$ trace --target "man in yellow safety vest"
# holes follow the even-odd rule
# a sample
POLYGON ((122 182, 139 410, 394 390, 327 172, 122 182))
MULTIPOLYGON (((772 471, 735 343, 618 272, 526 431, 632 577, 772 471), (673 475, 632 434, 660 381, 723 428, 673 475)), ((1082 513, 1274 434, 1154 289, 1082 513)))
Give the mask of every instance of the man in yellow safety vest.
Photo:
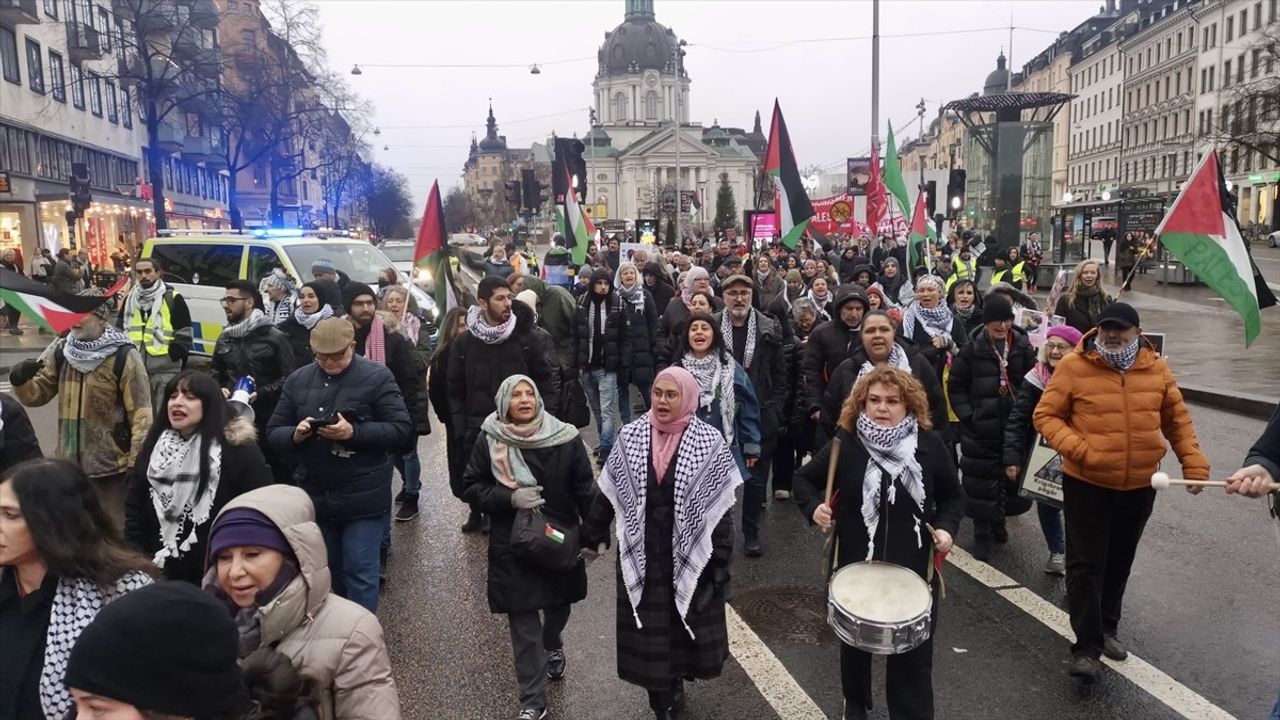
POLYGON ((152 401, 155 408, 161 408, 167 399, 164 394, 165 385, 182 370, 192 347, 193 333, 190 314, 184 299, 161 279, 162 269, 156 259, 144 258, 136 262, 134 268, 134 284, 119 313, 117 324, 127 335, 141 354, 149 379, 152 401))

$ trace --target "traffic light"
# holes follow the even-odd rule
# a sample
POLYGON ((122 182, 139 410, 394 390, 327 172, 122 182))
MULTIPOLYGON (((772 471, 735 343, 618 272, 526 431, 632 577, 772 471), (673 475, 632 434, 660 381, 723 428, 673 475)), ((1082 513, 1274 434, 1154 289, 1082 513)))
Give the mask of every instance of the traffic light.
POLYGON ((586 201, 587 193, 587 170, 586 161, 583 155, 586 146, 577 138, 555 138, 555 163, 553 169, 553 190, 556 196, 567 195, 570 182, 573 182, 574 190, 580 202, 586 201))
POLYGON ((925 184, 927 216, 932 217, 936 212, 936 181, 932 180, 928 180, 925 184))
POLYGON ((521 203, 521 181, 509 181, 504 183, 506 201, 518 209, 521 203))
POLYGON ((963 211, 965 204, 965 189, 967 174, 964 169, 952 169, 949 174, 949 178, 947 190, 947 211, 953 216, 958 215, 963 211))
POLYGON ((77 217, 82 217, 85 210, 89 208, 92 202, 88 166, 84 163, 72 163, 72 174, 69 178, 69 187, 73 210, 77 217))
POLYGON ((535 211, 543 205, 541 201, 543 185, 537 180, 536 173, 533 169, 522 169, 522 203, 524 207, 530 211, 535 211))

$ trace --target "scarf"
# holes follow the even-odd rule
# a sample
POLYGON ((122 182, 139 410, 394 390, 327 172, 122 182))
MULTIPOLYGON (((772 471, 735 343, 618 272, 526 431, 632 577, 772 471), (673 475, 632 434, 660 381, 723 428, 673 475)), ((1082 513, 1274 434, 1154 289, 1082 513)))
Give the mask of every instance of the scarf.
POLYGON ((888 428, 877 425, 866 414, 859 414, 856 423, 857 436, 870 455, 862 485, 862 514, 868 535, 868 548, 866 560, 872 560, 875 547, 875 535, 879 524, 882 487, 881 473, 888 479, 887 503, 895 504, 898 483, 904 488, 916 506, 915 519, 915 532, 918 548, 922 547, 920 528, 924 510, 924 491, 922 470, 916 457, 918 430, 916 416, 908 415, 896 426, 888 428))
POLYGON ((39 681, 39 693, 45 718, 63 718, 75 706, 63 681, 72 648, 82 632, 105 605, 127 593, 153 583, 151 576, 138 572, 128 572, 111 587, 104 589, 88 578, 59 578, 47 628, 44 662, 39 681))
POLYGON ((511 489, 538 485, 522 456, 521 450, 553 447, 570 442, 578 437, 578 429, 545 412, 542 398, 533 380, 524 375, 517 374, 508 377, 502 382, 495 396, 496 410, 485 418, 482 425, 490 455, 493 474, 502 485, 511 489), (516 424, 509 421, 508 415, 512 393, 519 382, 526 382, 533 388, 536 398, 536 414, 529 423, 516 424))
POLYGON ((624 301, 628 302, 634 306, 637 311, 643 312, 645 305, 645 299, 642 285, 638 281, 629 288, 623 285, 619 282, 616 286, 618 293, 624 301))
POLYGON ((161 545, 153 560, 157 566, 163 568, 167 558, 178 558, 187 552, 197 540, 196 529, 208 521, 220 479, 221 455, 221 443, 215 440, 209 444, 208 481, 202 494, 199 489, 202 452, 200 434, 194 433, 185 441, 177 431, 169 429, 161 432, 152 451, 146 474, 150 487, 150 495, 159 526, 161 545), (178 540, 183 528, 189 524, 189 530, 184 539, 178 540))
MULTIPOLYGON (((887 366, 901 370, 910 374, 912 371, 909 360, 905 351, 902 347, 895 342, 892 347, 889 355, 885 362, 887 366)), ((869 358, 861 365, 855 383, 874 370, 876 366, 869 358)))
POLYGON ((1042 362, 1037 362, 1027 374, 1024 378, 1024 383, 1029 383, 1042 391, 1046 388, 1054 369, 1046 363, 1042 362))
POLYGON ((925 308, 915 301, 904 314, 902 325, 906 337, 913 340, 918 320, 930 338, 941 336, 946 337, 951 334, 954 317, 950 309, 943 304, 933 308, 925 308))
POLYGON ((421 335, 421 320, 415 315, 404 311, 400 319, 401 323, 401 332, 415 347, 418 343, 421 335))
POLYGON ((313 329, 317 323, 335 315, 331 305, 325 304, 317 312, 308 314, 298 305, 295 309, 293 315, 295 320, 304 327, 309 330, 313 329))
POLYGON ((137 309, 148 316, 147 322, 156 333, 163 333, 163 319, 161 313, 152 311, 156 301, 162 298, 169 288, 163 280, 157 279, 150 288, 145 288, 139 283, 134 286, 126 299, 124 316, 127 324, 137 309))
POLYGON ((815 305, 817 307, 825 312, 828 305, 833 300, 833 295, 829 290, 821 296, 816 295, 811 288, 806 294, 806 295, 815 305))
POLYGON ((266 298, 266 307, 264 312, 271 321, 272 325, 279 326, 289 319, 294 314, 296 305, 296 298, 291 295, 287 295, 278 302, 273 302, 266 298))
POLYGON ((119 348, 134 345, 130 339, 113 326, 107 326, 101 336, 94 340, 86 341, 78 340, 72 335, 68 335, 63 346, 63 353, 69 364, 78 371, 85 374, 91 373, 107 358, 112 356, 119 348))
POLYGON ((646 416, 652 429, 651 434, 653 465, 657 482, 661 483, 676 452, 681 438, 691 419, 698 403, 698 383, 687 370, 678 366, 663 369, 654 379, 654 384, 663 379, 670 379, 678 385, 681 391, 681 405, 677 419, 668 423, 660 422, 651 411, 646 416))
POLYGON ((467 310, 466 324, 471 334, 486 344, 492 345, 501 343, 508 339, 514 330, 516 322, 516 315, 513 309, 508 320, 497 326, 490 326, 485 321, 483 312, 478 306, 474 305, 467 310))
POLYGON ((231 324, 223 328, 222 333, 231 338, 242 338, 249 333, 261 327, 267 327, 273 324, 271 317, 259 309, 255 308, 245 319, 237 323, 231 324))
MULTIPOLYGON (((749 370, 753 361, 756 344, 757 321, 755 309, 749 309, 746 330, 746 334, 742 364, 744 370, 749 370)), ((733 328, 730 312, 726 309, 722 314, 721 327, 722 335, 727 338, 732 338, 733 328)))
POLYGON ((785 290, 784 295, 788 303, 793 302, 806 294, 806 288, 803 281, 803 278, 799 270, 791 269, 786 274, 784 281, 785 290), (794 282, 801 282, 800 286, 798 290, 792 291, 789 284, 794 282))
POLYGON ((1140 337, 1135 337, 1129 345, 1118 351, 1109 351, 1095 342, 1095 348, 1106 362, 1122 374, 1128 371, 1136 360, 1138 354, 1140 337))
MULTIPOLYGON (((699 579, 712 554, 712 531, 735 503, 735 491, 744 482, 729 446, 716 428, 690 417, 675 452, 674 489, 675 506, 672 534, 673 589, 676 609, 690 638, 695 637, 686 620, 699 579)), ((647 480, 651 448, 651 423, 633 422, 623 427, 598 479, 600 491, 613 507, 617 520, 615 528, 622 578, 637 628, 643 628, 638 612, 645 585, 647 558, 645 553, 647 480)))
POLYGON ((238 634, 239 656, 242 660, 261 646, 262 634, 261 624, 263 608, 274 602, 282 592, 301 572, 296 560, 290 556, 284 561, 271 584, 256 593, 252 607, 240 608, 217 583, 216 573, 206 575, 201 588, 222 603, 231 616, 238 634))
POLYGON ((588 367, 604 366, 604 357, 597 361, 596 356, 596 338, 604 338, 607 325, 607 313, 609 296, 600 297, 593 290, 589 290, 583 302, 586 311, 588 331, 587 342, 587 361, 588 367))
POLYGON ((287 276, 278 269, 262 279, 259 286, 259 291, 266 304, 265 314, 270 318, 273 325, 279 325, 286 321, 294 312, 297 290, 287 276), (279 302, 271 301, 267 292, 271 288, 281 289, 285 294, 279 302))
POLYGON ((1091 325, 1096 325, 1097 320, 1107 303, 1107 299, 1100 285, 1096 285, 1091 287, 1079 287, 1076 292, 1075 296, 1076 300, 1073 304, 1078 304, 1079 299, 1084 298, 1084 309, 1088 316, 1091 325))
POLYGON ((972 318, 977 307, 976 304, 965 308, 957 307, 953 305, 951 309, 955 316, 965 323, 967 324, 972 318))
POLYGON ((720 401, 721 429, 725 439, 729 444, 733 444, 735 427, 734 418, 736 408, 733 367, 727 362, 722 362, 719 353, 713 351, 701 359, 695 358, 691 352, 686 352, 680 362, 680 366, 688 370, 697 382, 699 390, 699 406, 709 412, 716 401, 720 401))
POLYGON ((366 338, 364 358, 385 366, 386 362, 386 329, 383 319, 375 312, 366 338))

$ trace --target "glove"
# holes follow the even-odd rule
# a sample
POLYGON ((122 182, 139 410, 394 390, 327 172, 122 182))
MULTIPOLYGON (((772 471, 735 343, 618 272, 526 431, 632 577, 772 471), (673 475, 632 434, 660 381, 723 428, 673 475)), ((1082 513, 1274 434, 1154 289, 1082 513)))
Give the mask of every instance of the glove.
POLYGON ((25 384, 33 378, 40 370, 43 366, 43 361, 36 359, 27 359, 19 362, 12 367, 10 374, 10 381, 13 386, 20 386, 25 384))
POLYGON ((517 509, 530 510, 535 509, 547 503, 541 496, 542 486, 534 486, 532 487, 521 487, 515 490, 512 494, 511 503, 513 507, 517 509))
POLYGON ((168 357, 172 360, 178 362, 185 361, 189 355, 189 351, 184 347, 175 343, 170 343, 168 350, 168 357))

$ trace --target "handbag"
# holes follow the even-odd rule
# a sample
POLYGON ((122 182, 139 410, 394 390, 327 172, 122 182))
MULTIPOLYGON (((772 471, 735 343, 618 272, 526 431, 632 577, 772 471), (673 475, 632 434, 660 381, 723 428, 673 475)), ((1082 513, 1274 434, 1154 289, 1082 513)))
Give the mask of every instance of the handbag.
POLYGON ((572 570, 580 561, 579 529, 576 524, 561 523, 539 509, 518 509, 512 525, 510 544, 513 554, 520 560, 546 570, 561 572, 572 570))
POLYGON ((587 402, 586 396, 578 374, 574 372, 563 373, 561 385, 561 395, 559 399, 557 417, 563 421, 580 429, 588 426, 591 422, 591 414, 587 402))

